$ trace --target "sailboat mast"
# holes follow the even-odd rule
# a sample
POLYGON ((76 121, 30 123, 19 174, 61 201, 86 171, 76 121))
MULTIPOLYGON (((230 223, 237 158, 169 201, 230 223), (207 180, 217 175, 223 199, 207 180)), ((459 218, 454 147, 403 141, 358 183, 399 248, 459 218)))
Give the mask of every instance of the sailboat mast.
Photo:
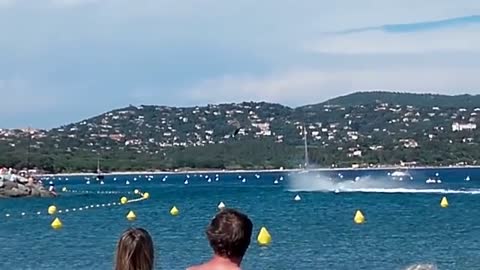
POLYGON ((98 155, 97 158, 97 173, 100 173, 100 159, 98 155))
POLYGON ((304 136, 304 140, 305 156, 305 168, 309 167, 308 166, 309 161, 308 158, 308 151, 307 138, 307 134, 305 126, 304 127, 304 131, 303 129, 304 136))

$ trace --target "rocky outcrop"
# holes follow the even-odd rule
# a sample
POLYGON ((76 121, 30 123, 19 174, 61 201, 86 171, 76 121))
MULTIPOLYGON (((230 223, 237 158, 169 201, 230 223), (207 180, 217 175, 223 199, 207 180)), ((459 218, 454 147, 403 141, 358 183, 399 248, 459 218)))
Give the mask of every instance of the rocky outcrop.
POLYGON ((25 197, 53 197, 54 195, 46 189, 43 185, 39 183, 35 183, 24 178, 16 178, 15 181, 4 179, 0 177, 0 198, 25 197))

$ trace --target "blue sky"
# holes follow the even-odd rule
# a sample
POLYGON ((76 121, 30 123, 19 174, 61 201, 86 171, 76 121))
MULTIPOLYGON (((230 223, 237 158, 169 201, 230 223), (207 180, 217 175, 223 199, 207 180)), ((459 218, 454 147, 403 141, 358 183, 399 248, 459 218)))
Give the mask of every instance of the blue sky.
POLYGON ((465 0, 425 0, 421 1, 349 0, 324 1, 320 0, 266 0, 262 1, 186 0, 0 0, 0 92, 2 99, 0 110, 0 128, 25 127, 49 128, 84 119, 115 108, 136 104, 151 104, 181 106, 201 105, 211 103, 250 101, 268 101, 294 106, 321 102, 329 98, 359 90, 387 90, 454 94, 467 93, 480 95, 480 2, 465 0))

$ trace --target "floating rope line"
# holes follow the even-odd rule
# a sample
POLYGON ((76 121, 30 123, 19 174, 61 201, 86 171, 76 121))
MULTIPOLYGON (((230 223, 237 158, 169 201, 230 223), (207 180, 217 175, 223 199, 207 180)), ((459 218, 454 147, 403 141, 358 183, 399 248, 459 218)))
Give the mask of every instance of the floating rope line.
POLYGON ((90 190, 68 190, 70 189, 63 190, 62 188, 62 192, 65 193, 70 193, 89 194, 132 194, 132 192, 128 191, 129 192, 121 191, 104 191, 96 190, 98 191, 90 190))
MULTIPOLYGON (((9 219, 14 218, 20 217, 21 218, 25 217, 40 216, 49 215, 64 214, 76 212, 82 212, 88 210, 109 207, 118 206, 122 206, 126 204, 140 202, 149 199, 149 193, 145 193, 137 192, 136 194, 141 196, 140 198, 132 199, 128 200, 125 196, 121 198, 120 202, 97 203, 78 207, 68 208, 62 209, 58 209, 53 205, 48 208, 48 211, 24 212, 16 213, 12 213, 8 212, 0 215, 0 217, 9 218, 9 219)), ((130 194, 133 192, 128 192, 126 193, 130 194)), ((103 194, 102 192, 98 194, 103 194)), ((114 192, 110 194, 115 194, 114 192)))

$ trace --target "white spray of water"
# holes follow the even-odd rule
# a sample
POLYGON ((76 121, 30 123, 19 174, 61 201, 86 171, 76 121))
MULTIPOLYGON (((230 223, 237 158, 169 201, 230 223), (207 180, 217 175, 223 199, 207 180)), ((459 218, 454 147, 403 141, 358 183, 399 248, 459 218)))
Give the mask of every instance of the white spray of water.
POLYGON ((381 193, 428 193, 451 194, 480 194, 480 189, 466 190, 457 190, 438 188, 424 188, 413 181, 408 180, 404 181, 397 181, 390 177, 370 177, 372 176, 358 177, 355 179, 334 179, 326 175, 320 174, 293 174, 288 181, 288 190, 292 192, 298 192, 302 191, 311 192, 358 192, 381 193))

